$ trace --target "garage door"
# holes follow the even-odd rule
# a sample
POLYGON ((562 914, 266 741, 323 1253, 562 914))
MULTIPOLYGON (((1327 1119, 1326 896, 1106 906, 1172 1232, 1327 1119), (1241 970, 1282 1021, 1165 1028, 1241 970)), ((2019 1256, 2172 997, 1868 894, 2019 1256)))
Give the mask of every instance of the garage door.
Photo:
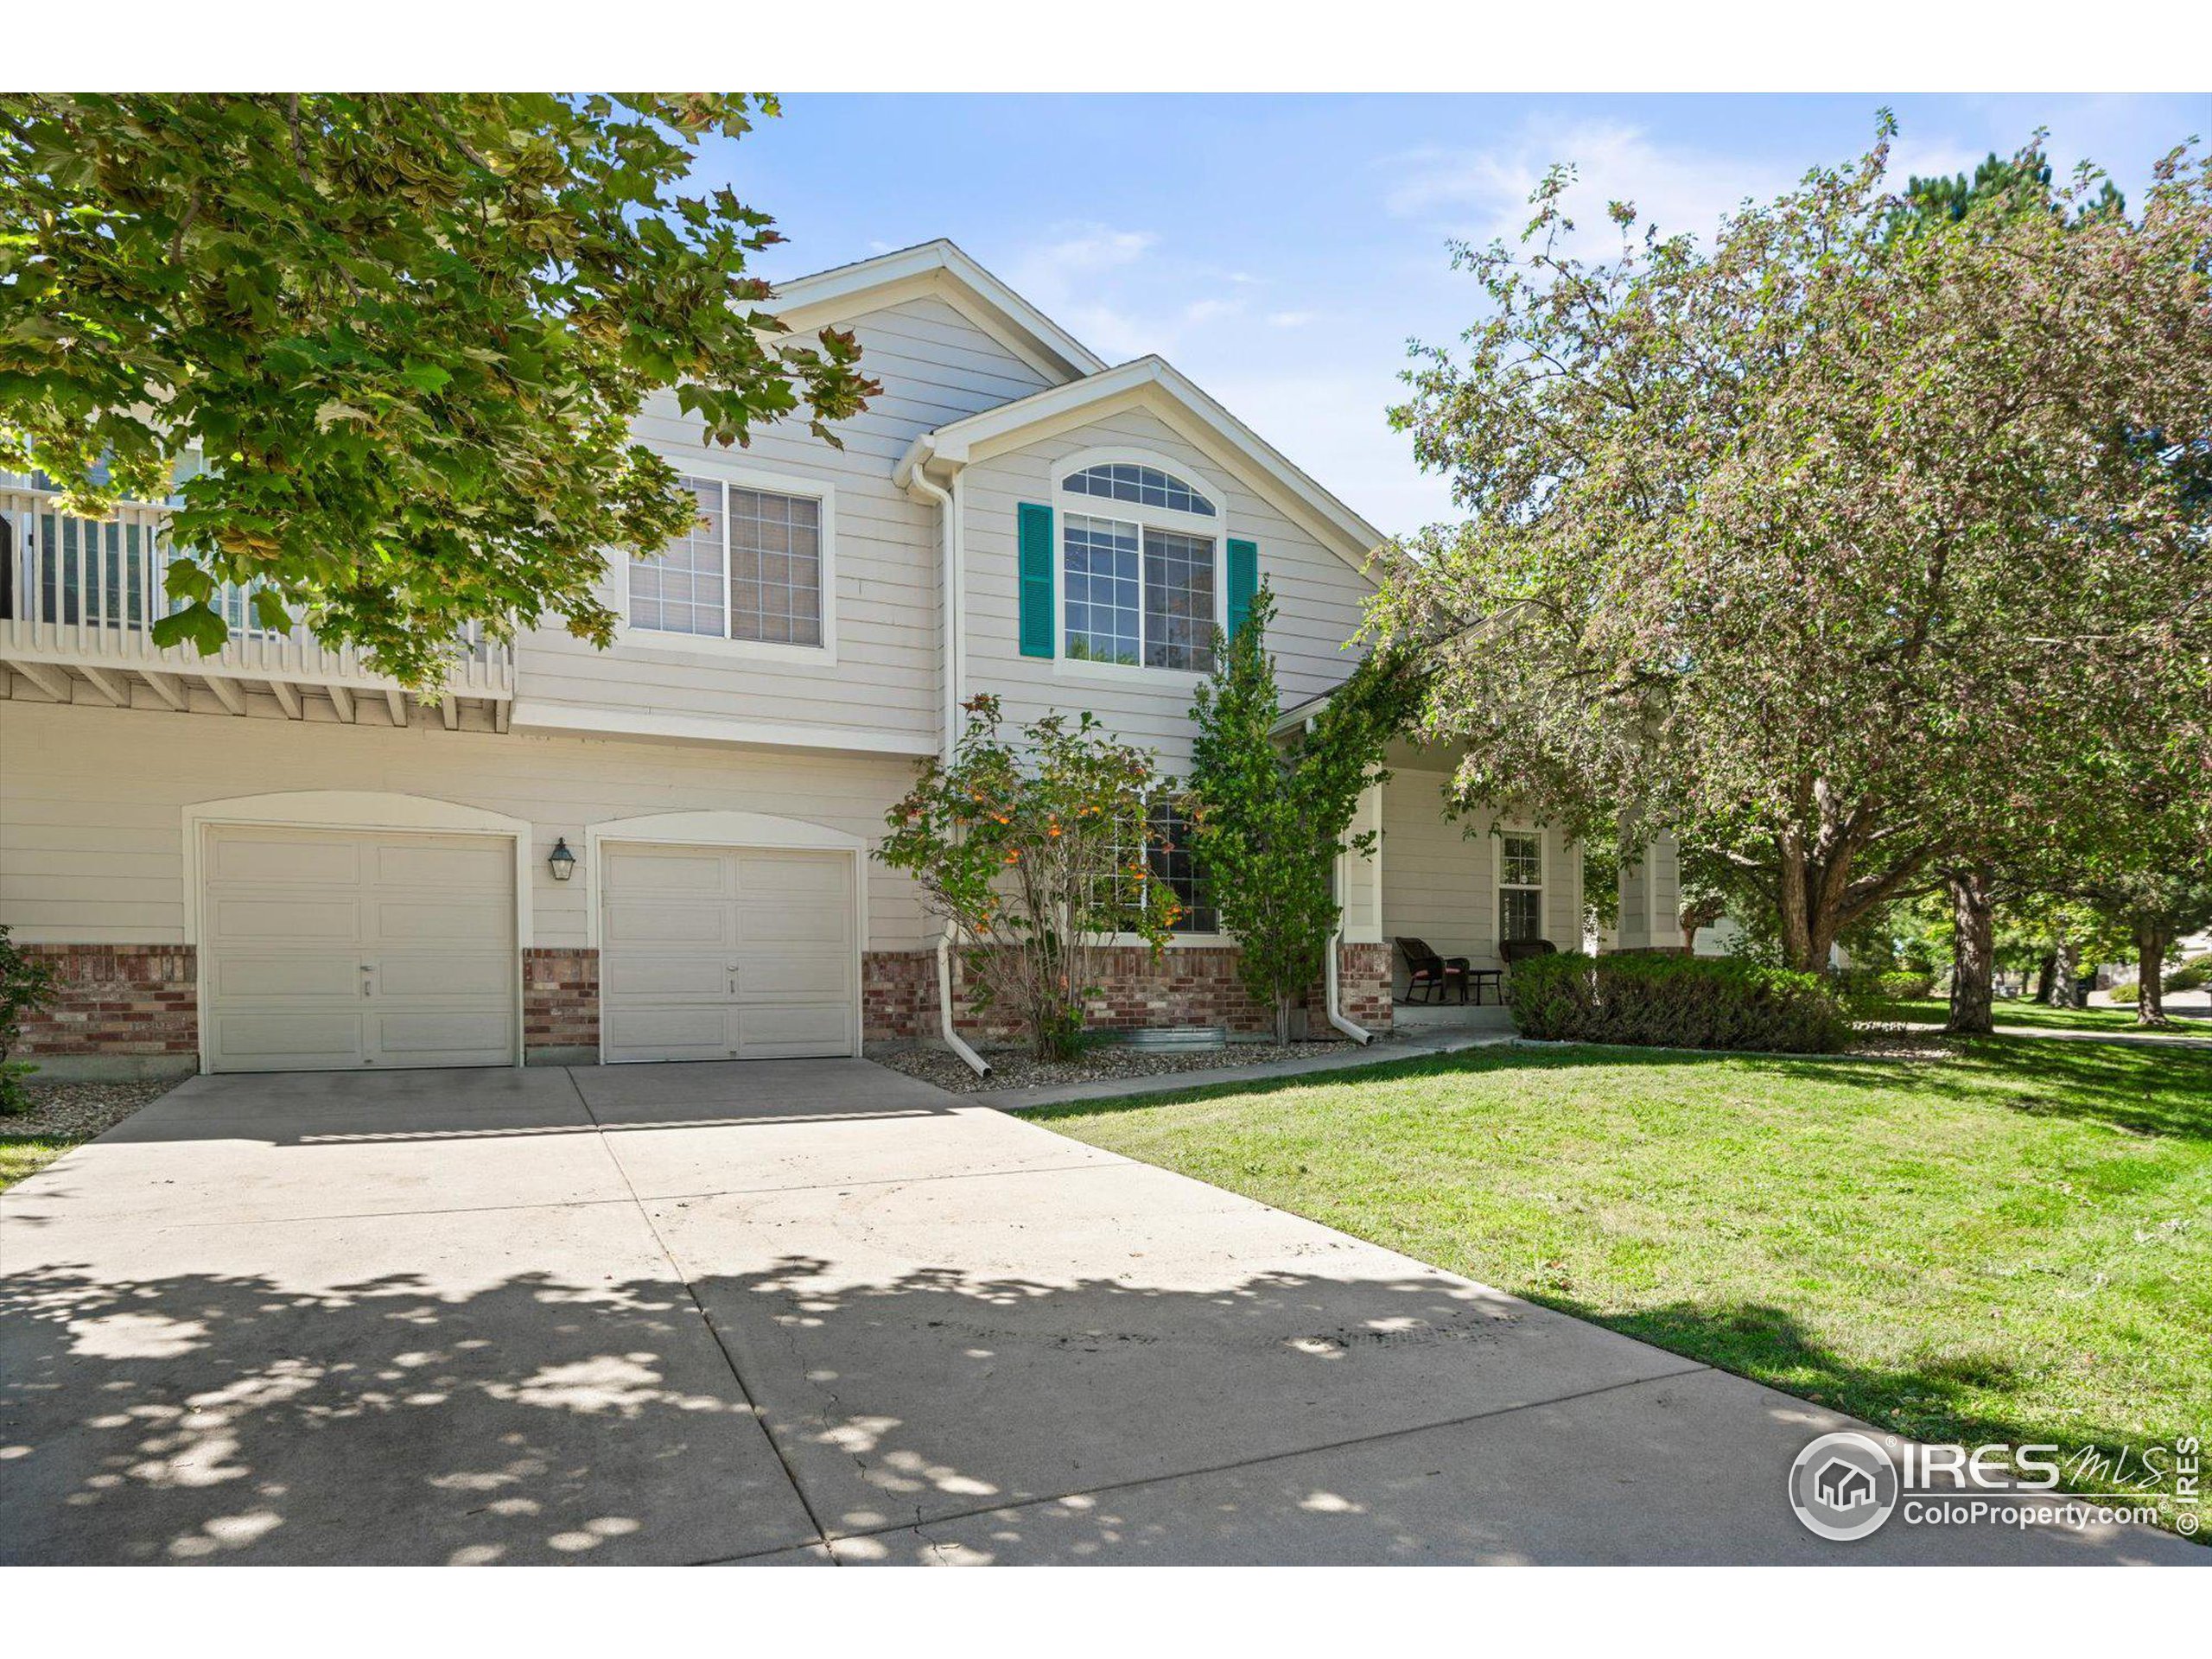
POLYGON ((506 838, 228 827, 207 831, 202 939, 210 1065, 218 1071, 512 1065, 516 1058, 517 983, 514 844, 506 838))
POLYGON ((857 1052, 854 861, 846 854, 609 843, 605 849, 601 950, 603 1053, 608 1061, 753 1058, 852 1055, 857 1052))

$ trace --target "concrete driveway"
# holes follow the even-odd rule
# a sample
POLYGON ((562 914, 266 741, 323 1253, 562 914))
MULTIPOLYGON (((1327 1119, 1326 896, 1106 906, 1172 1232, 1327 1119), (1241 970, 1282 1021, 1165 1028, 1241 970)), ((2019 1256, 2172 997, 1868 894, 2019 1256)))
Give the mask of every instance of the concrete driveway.
POLYGON ((1783 1497, 1790 1459, 1834 1414, 1215 1189, 1096 1150, 859 1061, 195 1079, 0 1199, 0 1560, 48 1562, 1440 1561, 2203 1560, 2205 1552, 2159 1534, 1882 1533, 1859 1546, 1823 1544, 1797 1527, 1783 1497))

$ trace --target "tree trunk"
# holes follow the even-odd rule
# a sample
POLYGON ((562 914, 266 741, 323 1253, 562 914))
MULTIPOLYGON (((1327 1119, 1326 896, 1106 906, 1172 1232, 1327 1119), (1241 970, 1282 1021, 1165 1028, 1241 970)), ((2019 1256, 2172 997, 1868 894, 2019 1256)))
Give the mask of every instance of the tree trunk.
POLYGON ((2079 975, 2078 946, 2063 932, 2058 938, 2053 957, 2055 984, 2054 1006, 2069 1008, 2079 1006, 2080 1000, 2077 987, 2079 975))
POLYGON ((2034 1000, 2040 1005, 2051 1006, 2056 1003, 2057 956, 2056 950, 2043 952, 2038 961, 2037 981, 2034 1000))
POLYGON ((1944 880, 1953 903, 1955 928, 1949 1014, 1945 1030, 1963 1034, 1987 1034, 1992 1033, 1994 959, 1994 923, 1991 873, 1986 866, 1975 865, 1947 871, 1944 880))
POLYGON ((2139 1026, 2164 1026, 2166 1022, 2163 1007, 2163 964, 2170 938, 2165 931, 2150 923, 2139 923, 2136 931, 2139 951, 2139 995, 2137 1010, 2139 1026))
POLYGON ((1275 1036, 1278 1045, 1286 1045, 1291 1040, 1291 1025, 1293 998, 1288 993, 1277 995, 1275 1006, 1275 1036))

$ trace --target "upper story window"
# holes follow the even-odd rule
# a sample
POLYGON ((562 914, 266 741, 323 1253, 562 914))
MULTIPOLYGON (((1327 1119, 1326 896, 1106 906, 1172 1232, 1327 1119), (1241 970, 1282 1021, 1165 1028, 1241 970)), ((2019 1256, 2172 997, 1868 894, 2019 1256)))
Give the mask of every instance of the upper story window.
POLYGON ((686 533, 652 556, 633 557, 629 575, 630 623, 645 631, 817 648, 823 644, 823 501, 814 496, 782 493, 719 479, 686 476, 680 481, 697 501, 699 516, 686 533))
POLYGON ((1541 835, 1531 832, 1506 832, 1499 838, 1499 937, 1502 941, 1535 940, 1542 937, 1542 863, 1541 835))
POLYGON ((1213 637, 1218 615, 1217 539, 1206 532, 1217 510, 1210 498, 1179 477, 1149 465, 1116 462, 1090 466, 1066 475, 1061 493, 1096 499, 1095 510, 1065 512, 1061 529, 1062 648, 1067 659, 1205 674, 1214 667, 1213 637), (1126 503, 1135 511, 1115 511, 1108 503, 1126 503))
POLYGON ((1067 475, 1061 486, 1065 493, 1090 496, 1210 518, 1217 516, 1214 504, 1202 493, 1177 476, 1154 467, 1134 463, 1108 463, 1093 466, 1067 475))

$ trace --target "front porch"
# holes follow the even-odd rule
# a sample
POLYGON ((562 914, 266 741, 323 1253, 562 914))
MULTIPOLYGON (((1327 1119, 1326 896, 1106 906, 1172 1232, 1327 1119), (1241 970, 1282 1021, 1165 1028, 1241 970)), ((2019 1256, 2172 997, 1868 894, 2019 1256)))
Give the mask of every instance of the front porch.
MULTIPOLYGON (((1582 844, 1557 826, 1481 810, 1449 817, 1445 798, 1457 756, 1399 745, 1388 758, 1389 780, 1368 791, 1351 830, 1381 830, 1381 839, 1371 859, 1347 854, 1341 868, 1348 941, 1372 940, 1389 950, 1395 1024, 1492 1027, 1508 1023, 1498 999, 1505 941, 1542 941, 1564 952, 1595 948, 1586 937, 1582 844), (1434 992, 1411 983, 1406 945, 1411 940, 1445 959, 1464 958, 1469 969, 1464 1006, 1461 984, 1434 992)), ((1611 948, 1637 950, 1673 945, 1677 888, 1674 843, 1663 838, 1620 877, 1621 918, 1611 948)))

